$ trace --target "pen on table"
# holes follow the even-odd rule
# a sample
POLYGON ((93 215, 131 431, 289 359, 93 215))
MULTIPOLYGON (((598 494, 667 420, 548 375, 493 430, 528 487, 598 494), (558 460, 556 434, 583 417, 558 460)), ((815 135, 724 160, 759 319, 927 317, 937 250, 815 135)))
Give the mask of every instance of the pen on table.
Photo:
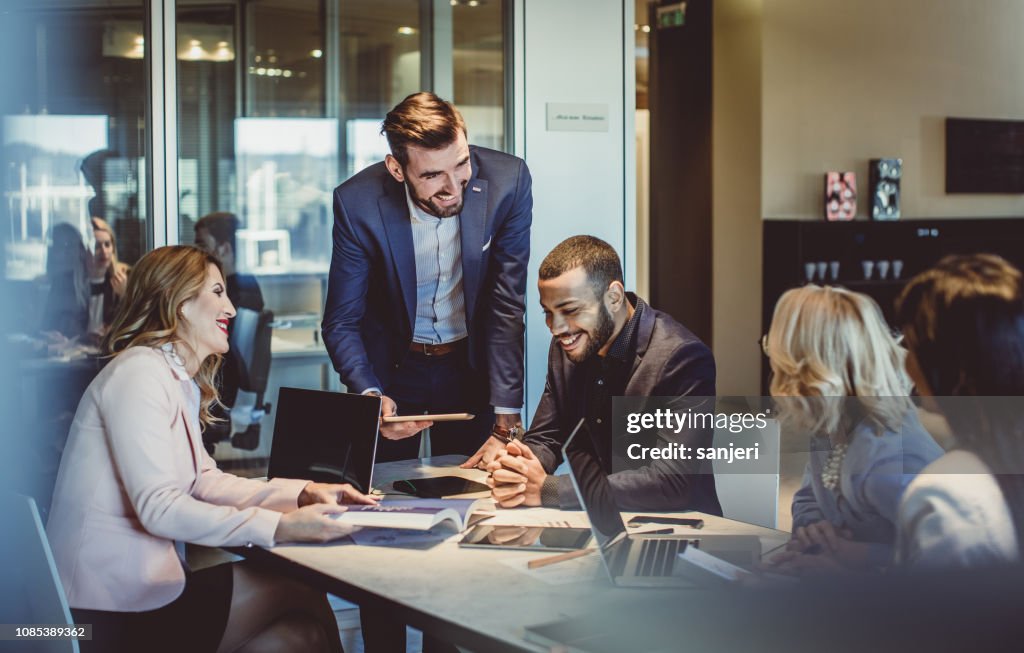
POLYGON ((527 569, 535 569, 584 556, 593 552, 597 549, 591 548, 586 548, 532 560, 527 563, 527 569))

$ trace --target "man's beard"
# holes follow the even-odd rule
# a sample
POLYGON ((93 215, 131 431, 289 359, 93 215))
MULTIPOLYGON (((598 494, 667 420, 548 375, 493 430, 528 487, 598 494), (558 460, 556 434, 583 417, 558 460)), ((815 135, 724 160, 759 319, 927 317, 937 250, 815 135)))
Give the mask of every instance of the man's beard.
POLYGON ((570 360, 576 363, 582 362, 588 359, 597 353, 610 339, 614 331, 615 325, 613 317, 604 304, 602 302, 598 315, 598 322, 593 332, 587 331, 587 343, 585 349, 577 356, 569 355, 570 360))
POLYGON ((468 182, 461 184, 459 189, 460 193, 460 199, 457 204, 448 208, 444 208, 439 206, 433 201, 433 197, 425 199, 418 196, 410 184, 409 191, 414 203, 427 213, 436 217, 443 218, 453 217, 460 214, 463 208, 465 195, 464 191, 468 182))

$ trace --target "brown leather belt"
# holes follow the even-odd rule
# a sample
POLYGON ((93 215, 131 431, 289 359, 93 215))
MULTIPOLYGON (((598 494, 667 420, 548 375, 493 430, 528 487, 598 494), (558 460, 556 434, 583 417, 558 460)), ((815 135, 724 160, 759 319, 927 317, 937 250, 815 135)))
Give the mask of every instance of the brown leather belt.
POLYGON ((411 343, 409 349, 411 352, 433 357, 440 356, 444 356, 460 350, 465 345, 467 338, 448 343, 436 344, 419 343, 415 342, 411 343))

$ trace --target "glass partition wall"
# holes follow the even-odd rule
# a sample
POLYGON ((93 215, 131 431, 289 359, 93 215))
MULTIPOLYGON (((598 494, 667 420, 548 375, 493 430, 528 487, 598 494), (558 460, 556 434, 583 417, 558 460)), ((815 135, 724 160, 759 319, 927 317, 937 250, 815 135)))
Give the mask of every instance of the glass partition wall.
MULTIPOLYGON (((235 247, 237 270, 256 276, 267 307, 275 313, 271 381, 264 399, 274 403, 276 386, 339 387, 318 335, 331 253, 332 191, 344 179, 382 158, 387 150, 378 128, 387 110, 410 93, 427 88, 455 101, 467 119, 471 144, 507 150, 506 107, 511 70, 506 64, 509 0, 6 0, 0 4, 0 67, 6 88, 0 96, 0 260, 5 346, 27 361, 12 377, 20 391, 12 403, 59 420, 50 431, 58 442, 96 365, 78 365, 96 346, 77 348, 79 333, 55 334, 54 309, 80 309, 77 289, 89 273, 95 241, 91 218, 101 218, 111 225, 120 259, 129 265, 157 245, 195 242, 195 223, 206 214, 225 210, 240 220, 235 247)), ((272 431, 272 412, 263 421, 264 433, 272 431)))
POLYGON ((251 0, 235 3, 178 0, 176 11, 178 126, 179 235, 182 242, 192 241, 195 221, 212 212, 234 213, 242 225, 236 236, 236 263, 240 272, 256 275, 268 307, 276 313, 275 346, 280 350, 319 348, 318 331, 331 255, 332 191, 339 183, 372 163, 382 160, 388 149, 379 129, 385 113, 408 94, 428 87, 456 101, 466 115, 473 144, 504 149, 505 27, 503 2, 497 0, 251 0))

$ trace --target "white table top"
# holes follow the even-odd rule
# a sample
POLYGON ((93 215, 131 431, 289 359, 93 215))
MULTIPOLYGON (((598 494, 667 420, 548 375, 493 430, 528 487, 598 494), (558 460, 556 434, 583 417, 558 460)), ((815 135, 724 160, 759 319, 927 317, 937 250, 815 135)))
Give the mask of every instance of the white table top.
MULTIPOLYGON (((266 550, 249 549, 246 556, 264 560, 330 592, 359 603, 383 605, 396 616, 418 628, 432 630, 476 650, 540 651, 544 648, 524 640, 524 627, 580 614, 590 606, 634 599, 652 592, 674 592, 684 599, 702 590, 640 590, 613 587, 596 554, 534 570, 526 570, 525 561, 552 553, 459 548, 460 534, 439 543, 401 547, 358 546, 347 540, 325 545, 285 545, 266 550)), ((396 479, 451 475, 482 481, 486 473, 451 466, 465 459, 459 455, 381 464, 375 470, 374 485, 381 488, 396 479)), ((587 527, 585 512, 540 508, 498 510, 487 524, 542 525, 550 522, 587 527)), ((758 535, 761 539, 763 553, 787 542, 788 533, 698 513, 685 513, 706 520, 701 535, 718 534, 758 535)), ((676 527, 677 532, 696 533, 690 528, 676 527)), ((634 513, 623 513, 626 520, 634 513)))

